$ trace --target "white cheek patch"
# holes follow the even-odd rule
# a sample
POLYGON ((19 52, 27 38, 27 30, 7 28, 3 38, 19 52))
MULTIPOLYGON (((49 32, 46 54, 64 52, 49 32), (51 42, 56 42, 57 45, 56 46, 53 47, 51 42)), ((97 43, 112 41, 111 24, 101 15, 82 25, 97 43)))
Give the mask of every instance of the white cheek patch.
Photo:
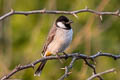
POLYGON ((57 25, 62 28, 66 28, 64 24, 62 22, 58 22, 57 25))

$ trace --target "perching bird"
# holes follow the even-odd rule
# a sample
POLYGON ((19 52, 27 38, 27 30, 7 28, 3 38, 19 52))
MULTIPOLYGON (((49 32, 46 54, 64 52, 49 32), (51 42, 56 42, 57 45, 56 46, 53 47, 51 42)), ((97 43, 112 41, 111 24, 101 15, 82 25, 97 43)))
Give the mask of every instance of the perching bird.
MULTIPOLYGON (((68 19, 68 18, 64 16, 60 16, 55 22, 52 27, 48 35, 47 40, 45 44, 42 52, 44 55, 44 57, 52 55, 57 55, 59 53, 63 53, 66 48, 68 47, 72 40, 73 32, 73 31, 70 24, 72 23, 72 21, 68 19)), ((45 61, 41 62, 41 63, 37 69, 34 75, 36 76, 40 76, 41 72, 45 65, 47 61, 46 59, 45 61)))

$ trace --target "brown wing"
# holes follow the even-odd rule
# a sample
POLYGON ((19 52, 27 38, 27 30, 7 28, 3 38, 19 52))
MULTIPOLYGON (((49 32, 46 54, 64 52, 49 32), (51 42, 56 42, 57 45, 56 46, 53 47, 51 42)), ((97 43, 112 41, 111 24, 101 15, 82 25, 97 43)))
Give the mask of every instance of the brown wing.
POLYGON ((43 55, 46 51, 48 46, 53 40, 57 29, 54 23, 53 26, 50 31, 48 35, 47 40, 43 48, 42 54, 43 52, 43 55))

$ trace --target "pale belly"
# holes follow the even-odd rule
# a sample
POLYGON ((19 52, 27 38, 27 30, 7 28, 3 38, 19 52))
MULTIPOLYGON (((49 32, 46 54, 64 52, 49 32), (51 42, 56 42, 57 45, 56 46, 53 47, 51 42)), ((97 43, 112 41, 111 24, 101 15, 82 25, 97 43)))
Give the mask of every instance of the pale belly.
POLYGON ((68 47, 72 40, 73 33, 72 29, 70 30, 58 30, 56 33, 56 37, 55 35, 54 39, 49 45, 46 51, 51 52, 53 54, 64 52, 64 50, 68 47))

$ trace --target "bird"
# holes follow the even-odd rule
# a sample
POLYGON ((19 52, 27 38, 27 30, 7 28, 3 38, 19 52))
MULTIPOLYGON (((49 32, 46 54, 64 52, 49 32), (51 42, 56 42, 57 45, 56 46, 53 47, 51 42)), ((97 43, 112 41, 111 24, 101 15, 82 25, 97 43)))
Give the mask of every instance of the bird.
MULTIPOLYGON (((52 55, 57 55, 59 53, 64 53, 64 50, 68 47, 72 40, 73 36, 73 31, 71 25, 72 22, 73 24, 73 21, 68 19, 67 17, 62 15, 63 16, 58 17, 55 22, 54 22, 52 27, 49 32, 48 35, 47 39, 45 43, 42 51, 43 57, 46 57, 52 55)), ((37 69, 34 74, 34 76, 40 76, 41 73, 47 61, 48 60, 44 60, 44 62, 43 60, 37 69)))

